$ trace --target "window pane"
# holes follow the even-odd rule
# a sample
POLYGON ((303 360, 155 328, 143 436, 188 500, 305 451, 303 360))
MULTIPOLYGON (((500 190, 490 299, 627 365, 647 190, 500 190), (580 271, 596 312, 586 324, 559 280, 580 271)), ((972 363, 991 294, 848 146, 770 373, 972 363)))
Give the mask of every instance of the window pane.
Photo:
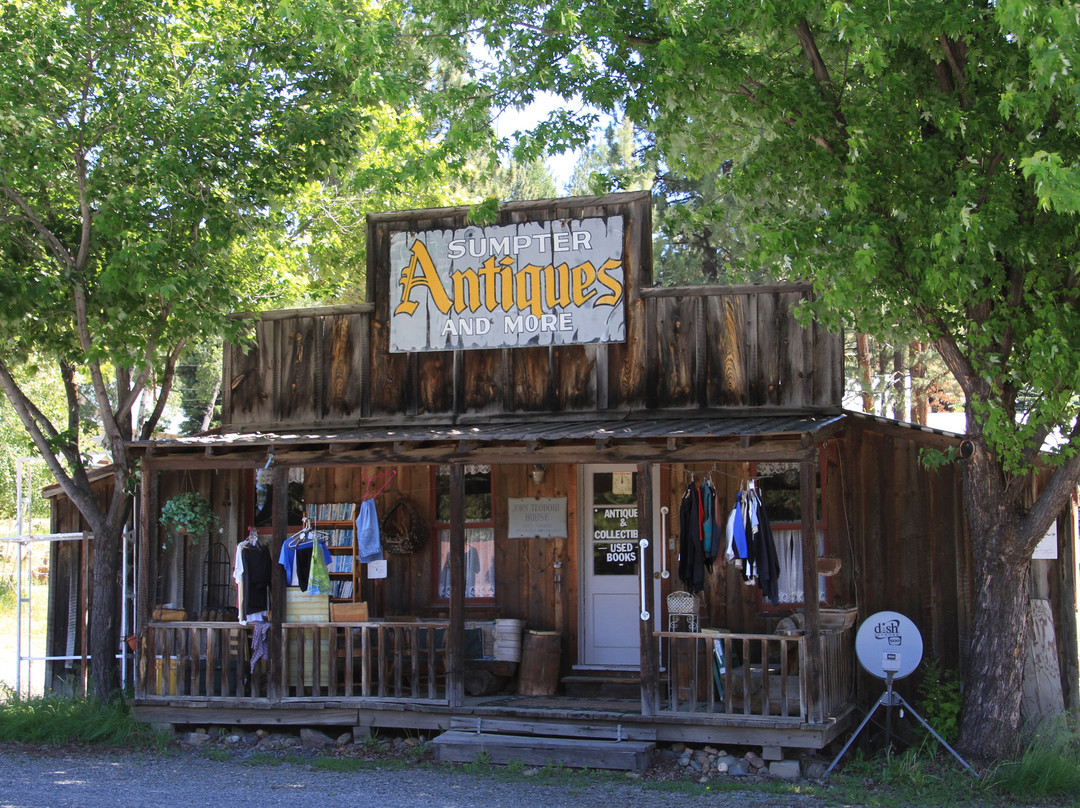
MULTIPOLYGON (((466 523, 474 522, 490 522, 492 518, 491 481, 490 469, 486 467, 470 467, 464 475, 464 506, 466 523)), ((449 474, 449 467, 441 467, 436 477, 436 522, 446 524, 450 519, 450 492, 451 478, 449 474)))
MULTIPOLYGON (((495 594, 494 577, 494 529, 490 527, 466 528, 465 567, 465 598, 493 598, 495 594)), ((449 550, 450 530, 445 528, 438 531, 440 573, 438 593, 439 598, 450 598, 449 550)))
MULTIPOLYGON (((758 476, 757 484, 760 498, 766 509, 771 523, 801 524, 801 501, 800 472, 797 464, 780 464, 759 464, 757 472, 758 476)), ((819 520, 822 516, 820 493, 820 478, 816 466, 814 472, 816 507, 816 513, 819 520)))

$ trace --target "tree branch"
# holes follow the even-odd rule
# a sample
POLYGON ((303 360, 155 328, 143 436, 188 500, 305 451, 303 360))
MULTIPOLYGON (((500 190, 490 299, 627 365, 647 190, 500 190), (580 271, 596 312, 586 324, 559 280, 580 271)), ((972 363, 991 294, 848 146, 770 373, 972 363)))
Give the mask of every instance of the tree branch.
POLYGON ((834 119, 842 130, 846 130, 846 120, 842 112, 839 98, 833 89, 828 69, 818 49, 808 23, 805 19, 800 19, 796 29, 796 35, 813 72, 819 92, 824 99, 831 106, 834 119))
POLYGON ((85 291, 77 279, 72 285, 76 319, 76 328, 81 348, 86 356, 86 366, 89 371, 99 410, 102 426, 110 445, 114 460, 118 462, 126 456, 122 448, 123 438, 112 407, 102 372, 100 361, 93 356, 93 343, 89 329, 89 319, 85 291))
POLYGON ((952 76, 952 80, 963 108, 967 106, 966 90, 967 86, 963 71, 964 63, 966 63, 966 48, 962 42, 955 42, 948 39, 945 34, 940 34, 939 40, 952 76))
POLYGON ((100 530, 104 522, 104 516, 93 497, 87 475, 75 446, 74 461, 68 457, 71 468, 70 474, 59 459, 50 438, 58 438, 58 432, 49 420, 26 395, 12 377, 5 363, 0 359, 0 385, 38 451, 65 493, 87 519, 94 531, 100 530))
POLYGON ((186 343, 182 340, 167 357, 154 409, 140 429, 140 440, 149 440, 163 412, 175 377, 175 370, 180 355, 186 343))
POLYGON ((38 233, 52 254, 65 266, 70 269, 74 269, 76 265, 74 260, 70 253, 52 231, 43 223, 30 206, 15 189, 0 185, 0 192, 21 210, 28 221, 38 233))

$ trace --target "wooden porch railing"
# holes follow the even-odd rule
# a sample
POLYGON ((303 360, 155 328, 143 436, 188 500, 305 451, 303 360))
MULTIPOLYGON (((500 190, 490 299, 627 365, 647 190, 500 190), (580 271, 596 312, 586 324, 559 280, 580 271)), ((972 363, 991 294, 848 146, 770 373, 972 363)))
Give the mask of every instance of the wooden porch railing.
MULTIPOLYGON (((355 698, 445 701, 445 623, 304 623, 281 624, 282 661, 277 691, 282 700, 324 698, 355 698)), ((226 623, 170 622, 149 624, 142 646, 138 672, 138 696, 148 698, 269 698, 270 665, 265 657, 251 667, 253 626, 226 623)))
POLYGON ((265 698, 267 694, 267 663, 265 659, 258 660, 253 671, 251 664, 251 642, 254 626, 216 622, 167 622, 148 625, 137 659, 137 690, 147 696, 178 697, 265 698))
MULTIPOLYGON (((662 713, 704 713, 806 720, 809 715, 808 685, 801 673, 805 668, 807 637, 764 634, 705 632, 657 632, 654 636, 659 644, 660 657, 668 675, 661 677, 656 700, 662 713)), ((821 632, 823 715, 834 715, 850 703, 853 694, 852 629, 821 632)))
POLYGON ((299 623, 283 624, 285 659, 281 689, 286 698, 341 697, 424 700, 445 700, 445 623, 380 623, 359 624, 299 623))

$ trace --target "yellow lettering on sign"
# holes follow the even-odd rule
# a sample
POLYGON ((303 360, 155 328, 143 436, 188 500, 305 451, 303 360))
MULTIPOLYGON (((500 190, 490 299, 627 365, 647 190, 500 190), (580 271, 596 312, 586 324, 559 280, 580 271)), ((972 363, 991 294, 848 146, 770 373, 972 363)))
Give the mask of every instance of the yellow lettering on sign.
POLYGON ((480 288, 480 276, 475 268, 451 273, 454 291, 454 311, 459 314, 468 309, 473 312, 479 308, 481 299, 480 288))
POLYGON ((619 303, 623 295, 623 286, 620 281, 609 274, 610 270, 622 268, 622 262, 612 259, 608 259, 601 266, 597 274, 597 278, 601 284, 611 290, 611 294, 606 294, 597 298, 594 305, 599 306, 603 305, 614 306, 619 303))
POLYGON ((557 268, 550 264, 543 268, 544 277, 545 301, 548 310, 557 307, 568 307, 571 301, 570 292, 570 276, 567 264, 562 263, 557 268))
POLYGON ((573 302, 578 306, 582 306, 591 298, 596 295, 596 291, 589 288, 596 281, 596 271, 594 266, 589 260, 571 269, 573 302))
POLYGON ((443 315, 449 312, 451 304, 425 244, 418 239, 411 248, 412 256, 408 267, 402 270, 400 282, 402 289, 402 299, 393 314, 413 315, 418 304, 410 298, 414 287, 427 287, 431 294, 433 302, 443 315))
POLYGON ((542 270, 539 266, 528 264, 520 270, 516 277, 516 303, 519 310, 528 311, 538 317, 543 313, 543 302, 541 292, 541 284, 542 270))
POLYGON ((442 314, 484 311, 493 314, 499 309, 507 313, 516 310, 539 317, 557 308, 582 307, 591 300, 593 306, 616 306, 624 299, 624 283, 612 273, 623 268, 622 260, 608 259, 597 269, 590 260, 570 268, 566 263, 539 266, 530 264, 515 270, 515 257, 507 255, 498 260, 491 255, 478 267, 450 272, 451 295, 447 291, 424 242, 418 239, 412 243, 410 263, 400 273, 401 301, 394 310, 393 315, 414 315, 419 304, 412 299, 416 289, 427 288, 431 295, 432 303, 442 314))

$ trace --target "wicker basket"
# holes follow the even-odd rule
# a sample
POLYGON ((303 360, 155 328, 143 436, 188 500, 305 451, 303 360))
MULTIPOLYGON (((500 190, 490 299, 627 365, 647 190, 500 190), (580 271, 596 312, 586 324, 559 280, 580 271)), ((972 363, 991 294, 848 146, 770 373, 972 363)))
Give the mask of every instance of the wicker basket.
POLYGON ((392 506, 383 519, 380 531, 380 540, 384 551, 395 554, 410 554, 420 549, 425 543, 428 533, 428 529, 423 517, 411 500, 403 497, 392 506))
POLYGON ((685 618, 687 622, 687 629, 695 632, 699 626, 699 620, 702 609, 702 598, 689 592, 683 591, 673 591, 667 597, 666 601, 667 605, 669 630, 676 630, 679 618, 685 618))

